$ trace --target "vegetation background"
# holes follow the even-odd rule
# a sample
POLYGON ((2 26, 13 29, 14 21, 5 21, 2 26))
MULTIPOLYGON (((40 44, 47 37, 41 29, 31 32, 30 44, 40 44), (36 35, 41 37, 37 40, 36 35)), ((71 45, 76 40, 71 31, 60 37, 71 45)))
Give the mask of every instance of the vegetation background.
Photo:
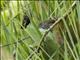
POLYGON ((72 1, 68 0, 62 1, 57 0, 51 1, 53 0, 46 1, 48 0, 42 1, 17 1, 12 1, 8 0, 10 1, 0 1, 0 34, 1 32, 0 36, 1 40, 0 41, 0 60, 80 60, 80 1, 72 1), (41 32, 39 29, 39 24, 44 21, 49 20, 49 18, 53 18, 54 16, 58 18, 54 24, 47 30, 45 32, 41 32), (26 27, 28 28, 21 29, 22 23, 25 14, 26 15, 30 18, 30 24, 26 27), (63 44, 59 44, 57 41, 61 42, 63 44), (50 31, 51 29, 52 31, 52 32, 50 31), (63 40, 65 41, 60 41, 63 40))

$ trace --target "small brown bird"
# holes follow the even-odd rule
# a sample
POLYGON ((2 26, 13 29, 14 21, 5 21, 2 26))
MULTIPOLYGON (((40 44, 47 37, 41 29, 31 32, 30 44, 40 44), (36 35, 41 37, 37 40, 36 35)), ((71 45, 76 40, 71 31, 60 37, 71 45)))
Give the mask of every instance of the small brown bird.
POLYGON ((23 29, 23 27, 26 28, 29 23, 30 23, 30 20, 28 16, 26 15, 23 17, 22 25, 21 28, 23 29), (22 26, 24 26, 22 27, 22 26))
MULTIPOLYGON (((40 23, 39 28, 40 26, 40 31, 43 32, 45 32, 46 29, 50 28, 51 25, 55 23, 55 21, 59 18, 53 17, 53 19, 49 18, 51 19, 44 21, 40 23)), ((61 44, 63 43, 63 40, 59 30, 60 29, 59 25, 60 27, 60 24, 58 24, 50 31, 53 32, 55 34, 55 38, 58 43, 61 44)))
MULTIPOLYGON (((63 39, 60 33, 60 32, 59 28, 60 24, 56 24, 54 28, 52 28, 50 32, 49 32, 47 36, 46 34, 46 37, 44 41, 42 46, 45 51, 46 51, 49 56, 52 56, 53 52, 56 50, 57 46, 61 46, 63 43, 63 39)), ((58 18, 54 17, 56 18, 53 17, 51 20, 51 18, 47 20, 40 23, 39 28, 40 26, 40 31, 42 34, 45 33, 46 30, 50 28, 50 26, 56 22, 58 18)), ((49 60, 46 54, 43 52, 43 56, 47 59, 45 60, 49 60)))

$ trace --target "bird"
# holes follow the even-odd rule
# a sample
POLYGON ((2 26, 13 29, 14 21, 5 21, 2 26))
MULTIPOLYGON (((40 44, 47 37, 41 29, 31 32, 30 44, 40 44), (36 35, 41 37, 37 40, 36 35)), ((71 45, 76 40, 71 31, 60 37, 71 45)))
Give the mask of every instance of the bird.
MULTIPOLYGON (((60 24, 61 23, 57 24, 56 24, 54 28, 52 28, 46 36, 46 37, 41 46, 42 46, 45 51, 46 51, 49 56, 53 56, 52 55, 60 45, 61 47, 63 43, 63 39, 60 32, 60 26, 59 28, 60 24)), ((40 22, 39 27, 40 32, 43 34, 45 33, 45 31, 49 29, 51 25, 53 25, 58 19, 59 18, 54 16, 53 18, 50 18, 44 21, 40 22)), ((46 60, 50 60, 49 59, 45 53, 43 52, 42 51, 44 58, 45 56, 46 60)))
POLYGON ((23 16, 23 17, 21 29, 23 29, 23 27, 26 28, 27 28, 27 27, 30 23, 30 18, 26 15, 23 16))
MULTIPOLYGON (((49 19, 44 21, 39 24, 40 29, 38 29, 42 32, 46 32, 45 31, 50 28, 51 25, 55 23, 58 19, 59 18, 54 16, 53 18, 49 18, 49 19)), ((56 39, 58 44, 62 44, 63 43, 62 39, 63 41, 60 31, 60 26, 59 28, 60 24, 61 23, 58 24, 49 32, 53 33, 54 31, 55 35, 55 39, 56 39)))

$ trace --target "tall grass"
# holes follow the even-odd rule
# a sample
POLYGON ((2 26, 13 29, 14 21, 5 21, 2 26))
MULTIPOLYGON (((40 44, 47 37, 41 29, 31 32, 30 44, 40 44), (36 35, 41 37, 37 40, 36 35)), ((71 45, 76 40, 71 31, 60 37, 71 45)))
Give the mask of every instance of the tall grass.
POLYGON ((80 60, 80 26, 79 28, 80 24, 80 2, 78 1, 60 1, 56 0, 58 1, 1 1, 1 7, 0 5, 1 13, 1 36, 0 44, 1 56, 1 60, 33 60, 80 60), (39 29, 39 24, 44 21, 54 17, 54 16, 58 18, 54 24, 47 30, 45 32, 41 32, 39 29), (30 24, 25 28, 21 29, 22 23, 24 16, 25 15, 29 16, 30 20, 30 24), (52 29, 52 33, 51 31, 52 29))

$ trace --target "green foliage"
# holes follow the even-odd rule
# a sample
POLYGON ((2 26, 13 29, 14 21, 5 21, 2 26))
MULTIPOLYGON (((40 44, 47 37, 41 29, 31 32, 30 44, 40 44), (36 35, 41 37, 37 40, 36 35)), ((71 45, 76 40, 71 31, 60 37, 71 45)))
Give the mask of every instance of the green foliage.
POLYGON ((1 7, 0 5, 1 13, 1 27, 0 31, 1 33, 0 38, 1 36, 0 46, 1 51, 2 49, 1 58, 2 60, 4 59, 15 60, 13 59, 22 60, 80 60, 80 26, 79 28, 80 24, 80 2, 78 1, 50 1, 44 0, 46 1, 1 1, 1 7), (58 18, 62 17, 60 22, 59 22, 53 27, 52 31, 50 31, 44 36, 45 32, 41 32, 39 29, 39 24, 44 21, 54 17, 58 17, 58 18), (25 28, 21 29, 22 23, 24 16, 25 15, 29 16, 30 20, 31 23, 25 28), (7 55, 11 58, 5 57, 3 57, 3 55, 7 56, 7 55), (66 17, 64 17, 64 14, 66 14, 66 17), (72 5, 75 3, 75 6, 72 5), (67 12, 71 11, 70 12, 70 13, 67 12), (45 39, 42 39, 43 38, 45 39))

